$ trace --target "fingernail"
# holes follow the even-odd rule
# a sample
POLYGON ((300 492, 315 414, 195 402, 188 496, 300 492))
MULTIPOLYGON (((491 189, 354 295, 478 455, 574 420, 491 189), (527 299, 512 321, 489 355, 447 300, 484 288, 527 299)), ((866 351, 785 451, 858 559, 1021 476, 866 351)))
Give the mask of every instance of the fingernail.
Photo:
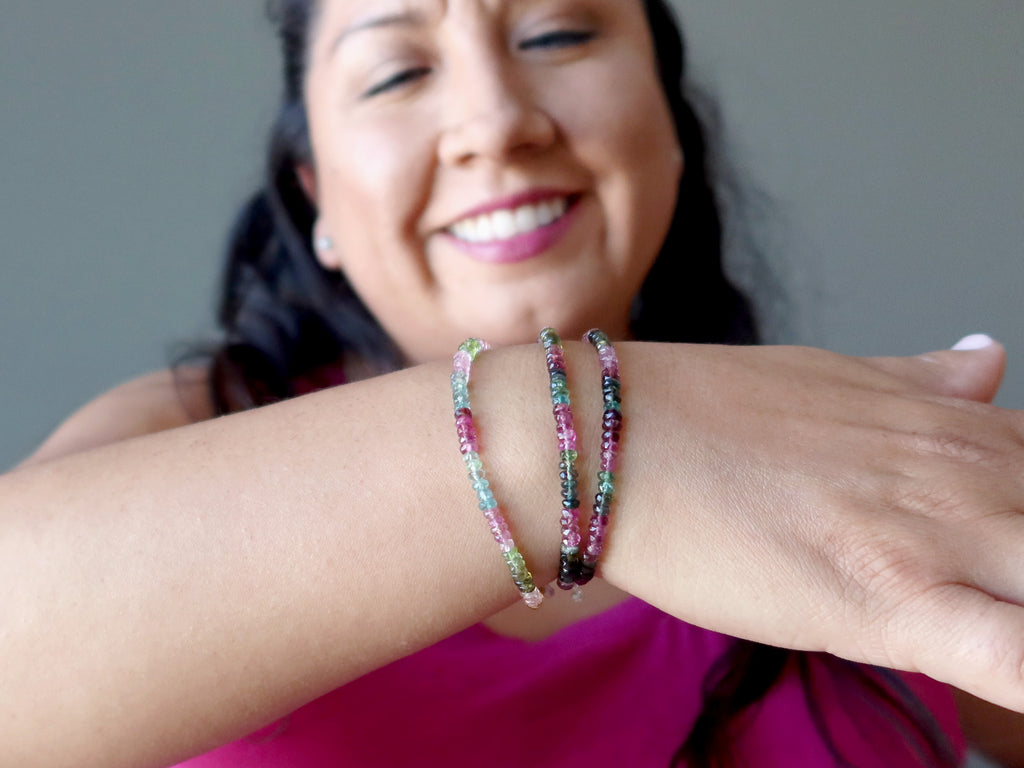
POLYGON ((993 338, 986 334, 973 334, 965 337, 955 344, 952 349, 958 351, 966 351, 982 349, 994 344, 993 338))

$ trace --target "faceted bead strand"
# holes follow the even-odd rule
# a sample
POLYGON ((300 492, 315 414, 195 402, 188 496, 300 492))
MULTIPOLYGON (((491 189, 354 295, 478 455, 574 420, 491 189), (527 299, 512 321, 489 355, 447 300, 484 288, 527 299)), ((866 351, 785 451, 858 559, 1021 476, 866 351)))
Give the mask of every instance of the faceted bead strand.
POLYGON ((455 422, 460 451, 473 489, 492 535, 500 548, 513 580, 525 603, 532 608, 537 608, 543 600, 543 594, 535 585, 533 577, 515 543, 504 515, 498 505, 486 476, 479 453, 479 441, 471 409, 469 394, 469 383, 472 364, 481 352, 491 347, 480 339, 467 339, 459 348, 453 359, 453 371, 451 378, 455 422))
POLYGON ((618 464, 622 425, 621 400, 621 383, 619 379, 619 365, 616 353, 606 334, 596 328, 585 334, 584 339, 595 347, 602 367, 602 397, 603 401, 602 432, 597 491, 588 528, 588 539, 577 584, 584 584, 594 576, 605 542, 611 507, 615 492, 615 474, 618 464))
POLYGON ((581 567, 580 550, 581 538, 579 520, 578 474, 575 466, 578 458, 577 447, 577 436, 573 420, 563 347, 560 338, 555 330, 549 327, 541 330, 538 340, 544 347, 558 448, 560 453, 559 472, 562 496, 560 519, 561 536, 558 586, 564 590, 572 589, 577 581, 581 567))

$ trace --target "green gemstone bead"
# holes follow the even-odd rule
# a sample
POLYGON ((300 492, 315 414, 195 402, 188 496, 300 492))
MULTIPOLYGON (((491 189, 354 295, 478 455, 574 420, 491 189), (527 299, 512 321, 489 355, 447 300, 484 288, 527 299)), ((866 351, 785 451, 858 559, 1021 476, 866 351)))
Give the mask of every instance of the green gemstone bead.
POLYGON ((525 567, 525 562, 523 557, 517 547, 513 547, 509 552, 505 553, 505 559, 509 566, 515 570, 525 567))
POLYGON ((483 343, 480 339, 474 338, 469 338, 460 347, 460 349, 464 350, 470 355, 471 359, 475 359, 478 354, 483 350, 483 343))
POLYGON ((542 330, 539 336, 540 341, 546 346, 556 345, 560 343, 560 338, 556 331, 552 328, 549 327, 542 330))
POLYGON ((578 459, 578 452, 575 450, 567 450, 561 452, 561 460, 567 463, 575 463, 578 459))

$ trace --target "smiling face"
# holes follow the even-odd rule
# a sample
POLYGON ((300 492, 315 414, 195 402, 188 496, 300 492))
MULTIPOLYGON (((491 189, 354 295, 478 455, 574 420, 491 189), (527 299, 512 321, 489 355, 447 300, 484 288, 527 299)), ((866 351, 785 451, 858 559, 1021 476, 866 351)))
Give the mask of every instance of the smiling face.
POLYGON ((532 342, 541 328, 551 324, 570 338, 599 325, 615 337, 626 336, 630 304, 659 250, 673 214, 682 160, 669 110, 659 84, 646 17, 640 0, 324 0, 311 38, 306 89, 320 234, 330 234, 335 248, 320 255, 327 266, 342 268, 356 291, 411 362, 445 358, 466 336, 481 336, 496 344, 532 342))

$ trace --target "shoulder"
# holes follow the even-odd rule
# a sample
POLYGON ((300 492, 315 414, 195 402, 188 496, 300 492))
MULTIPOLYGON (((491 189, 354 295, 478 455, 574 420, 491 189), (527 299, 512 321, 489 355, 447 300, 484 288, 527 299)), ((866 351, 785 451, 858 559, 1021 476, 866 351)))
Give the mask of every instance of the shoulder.
POLYGON ((186 425, 214 417, 214 413, 207 387, 208 377, 205 367, 180 367, 144 375, 113 388, 85 405, 65 420, 22 465, 32 464, 126 439, 186 425))

